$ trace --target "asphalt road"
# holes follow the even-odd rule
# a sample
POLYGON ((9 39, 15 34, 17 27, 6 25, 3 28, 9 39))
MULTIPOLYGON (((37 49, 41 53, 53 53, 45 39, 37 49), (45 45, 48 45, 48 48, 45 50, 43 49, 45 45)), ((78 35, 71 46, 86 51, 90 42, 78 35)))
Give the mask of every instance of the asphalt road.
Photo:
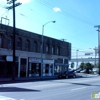
MULTIPOLYGON (((100 76, 89 76, 85 78, 66 79, 52 80, 45 81, 31 82, 18 83, 6 84, 0 84, 0 100, 93 100, 91 99, 91 95, 94 91, 95 92, 98 94, 100 91, 100 76)), ((100 100, 100 98, 99 98, 95 100, 100 100)))

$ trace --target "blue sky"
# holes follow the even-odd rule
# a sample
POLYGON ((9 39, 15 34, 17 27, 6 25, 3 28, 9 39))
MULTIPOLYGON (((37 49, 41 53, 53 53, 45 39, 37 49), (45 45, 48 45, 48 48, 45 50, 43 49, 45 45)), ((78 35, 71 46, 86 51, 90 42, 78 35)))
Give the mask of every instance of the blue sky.
MULTIPOLYGON (((17 0, 17 2, 23 2, 23 4, 18 7, 16 7, 16 27, 19 28, 33 32, 40 34, 42 34, 42 25, 50 21, 54 20, 56 21, 55 25, 54 23, 50 23, 45 26, 44 29, 44 35, 55 38, 60 40, 63 39, 64 39, 72 44, 72 51, 76 51, 77 49, 82 50, 86 50, 90 48, 93 48, 98 46, 98 34, 96 30, 98 29, 94 28, 94 26, 100 24, 100 0, 17 0)), ((0 0, 0 17, 7 17, 10 21, 10 26, 12 26, 12 21, 13 23, 12 16, 12 10, 8 10, 4 8, 11 5, 6 4, 6 0, 0 0)), ((2 23, 7 24, 4 19, 2 23)))

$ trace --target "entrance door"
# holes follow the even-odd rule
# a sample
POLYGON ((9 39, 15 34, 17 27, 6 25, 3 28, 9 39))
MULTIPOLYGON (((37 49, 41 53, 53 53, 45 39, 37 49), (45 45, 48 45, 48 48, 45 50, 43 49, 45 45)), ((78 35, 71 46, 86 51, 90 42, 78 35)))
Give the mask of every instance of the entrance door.
POLYGON ((20 61, 20 77, 26 77, 26 72, 27 60, 26 58, 21 58, 20 61))
POLYGON ((13 65, 12 67, 12 62, 7 62, 6 71, 7 78, 8 77, 12 77, 12 69, 13 65))

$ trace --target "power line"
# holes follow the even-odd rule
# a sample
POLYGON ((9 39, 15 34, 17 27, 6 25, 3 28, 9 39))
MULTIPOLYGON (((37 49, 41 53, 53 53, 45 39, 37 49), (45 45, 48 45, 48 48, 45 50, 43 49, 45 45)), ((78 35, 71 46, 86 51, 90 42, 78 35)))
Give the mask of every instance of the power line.
MULTIPOLYGON (((68 17, 81 22, 86 24, 91 25, 93 26, 94 24, 88 21, 83 19, 78 16, 77 16, 65 11, 65 10, 60 11, 62 12, 58 12, 60 13, 67 17, 68 17)), ((52 8, 55 6, 54 4, 47 1, 35 0, 38 2, 43 5, 44 5, 49 8, 51 9, 52 8), (51 6, 52 6, 52 7, 51 8, 51 6)))
MULTIPOLYGON (((49 8, 50 8, 50 9, 54 7, 53 2, 50 6, 49 2, 47 3, 46 4, 47 0, 46 2, 44 1, 43 1, 38 0, 36 1, 43 5, 49 8), (52 4, 52 7, 51 6, 52 4)), ((88 22, 84 21, 86 25, 87 23, 92 26, 94 25, 94 24, 88 21, 86 21, 88 22)), ((63 15, 67 16, 68 14, 67 13, 63 13, 63 15)), ((62 11, 63 12, 58 12, 60 13, 64 12, 62 11)), ((78 18, 77 18, 78 20, 80 19, 78 18)), ((85 40, 84 42, 86 42, 85 40)), ((82 20, 81 19, 81 21, 82 21, 82 20)), ((80 34, 79 33, 79 35, 80 35, 80 34)), ((74 35, 74 37, 75 37, 75 36, 74 35)), ((92 43, 92 40, 91 41, 92 43)))
POLYGON ((90 22, 92 26, 93 25, 95 24, 90 21, 91 18, 90 18, 86 16, 81 13, 78 12, 67 5, 64 4, 66 3, 54 1, 56 3, 54 4, 59 4, 63 6, 65 8, 70 10, 70 13, 71 11, 74 15, 75 13, 75 17, 77 15, 83 18, 84 19, 85 18, 87 22, 88 20, 89 24, 90 22))
MULTIPOLYGON (((70 36, 71 37, 75 39, 77 39, 83 42, 86 42, 86 40, 82 40, 82 38, 78 38, 69 34, 67 34, 64 32, 58 29, 56 29, 52 27, 52 29, 56 30, 57 32, 60 31, 63 35, 63 33, 70 36)), ((19 14, 24 17, 25 17, 30 20, 32 18, 28 17, 22 13, 19 14)), ((60 26, 62 25, 58 23, 57 24, 59 28, 60 26)), ((35 11, 36 10, 31 9, 29 10, 37 12, 35 11)), ((62 27, 62 28, 66 29, 64 27, 66 26, 62 27)), ((40 15, 45 16, 43 14, 40 15)), ((31 21, 30 21, 31 23, 33 22, 31 21)), ((41 22, 39 21, 38 21, 39 23, 41 22)), ((38 13, 41 14, 38 12, 36 13, 38 13)), ((45 17, 47 18, 46 15, 45 17)), ((88 42, 90 42, 89 40, 88 42)), ((32 16, 31 15, 31 17, 32 17, 32 16)), ((47 25, 47 27, 48 27, 48 26, 47 25)), ((49 27, 50 27, 50 26, 49 25, 49 27)))
MULTIPOLYGON (((29 19, 30 20, 30 17, 27 16, 22 13, 20 13, 20 15, 29 19)), ((75 38, 83 42, 86 42, 81 40, 83 39, 76 38, 75 36, 73 36, 69 35, 72 37, 75 39, 75 38)), ((55 31, 60 31, 60 32, 65 34, 65 33, 58 29, 56 29, 52 27, 52 29, 57 30, 55 31)), ((32 22, 32 21, 29 22, 33 23, 32 22)), ((41 22, 39 21, 38 21, 39 23, 41 22)), ((33 11, 32 8, 31 10, 33 11)), ((50 25, 49 27, 51 27, 50 25)), ((31 15, 31 17, 32 17, 32 16, 31 15)), ((60 25, 60 24, 59 23, 59 25, 60 25)), ((48 27, 48 26, 47 25, 47 27, 48 27)))

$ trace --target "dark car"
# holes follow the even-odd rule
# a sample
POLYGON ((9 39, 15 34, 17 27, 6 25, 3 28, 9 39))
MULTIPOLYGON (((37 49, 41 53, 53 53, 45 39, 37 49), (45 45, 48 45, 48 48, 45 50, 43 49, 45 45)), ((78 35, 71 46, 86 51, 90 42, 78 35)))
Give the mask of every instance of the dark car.
POLYGON ((68 71, 70 72, 65 72, 61 74, 58 75, 58 78, 67 78, 71 77, 75 78, 76 76, 75 72, 73 71, 68 71))

